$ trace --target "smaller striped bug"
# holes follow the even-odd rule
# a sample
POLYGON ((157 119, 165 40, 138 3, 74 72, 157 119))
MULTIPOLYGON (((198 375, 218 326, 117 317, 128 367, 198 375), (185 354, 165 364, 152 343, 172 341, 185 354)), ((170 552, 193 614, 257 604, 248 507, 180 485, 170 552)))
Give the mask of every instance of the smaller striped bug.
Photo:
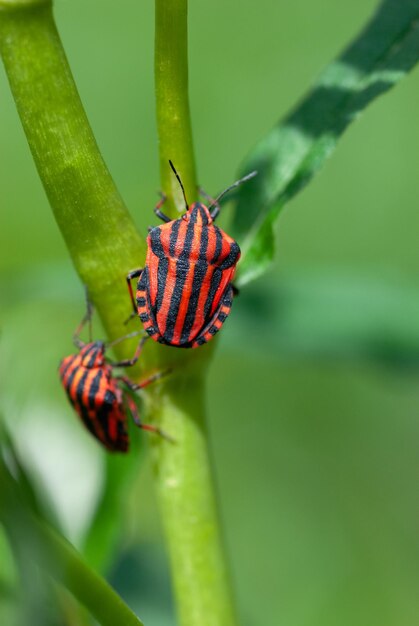
POLYGON ((136 404, 127 390, 134 391, 142 389, 168 372, 159 372, 136 384, 123 375, 114 376, 113 369, 133 365, 137 362, 144 344, 148 337, 142 337, 134 355, 131 359, 115 362, 108 360, 105 355, 106 349, 125 339, 138 335, 138 332, 131 333, 112 342, 91 341, 91 307, 89 303, 87 313, 73 335, 73 341, 79 352, 63 359, 58 367, 62 384, 72 405, 88 430, 108 450, 114 452, 128 452, 129 440, 127 426, 127 414, 129 413, 138 427, 167 437, 158 427, 141 423, 136 404), (90 339, 87 344, 80 339, 81 331, 88 321, 90 329, 90 339))
POLYGON ((207 197, 210 203, 208 207, 198 201, 188 206, 183 184, 171 161, 168 161, 181 187, 187 211, 178 219, 172 220, 160 210, 165 200, 164 194, 154 211, 164 224, 150 229, 147 241, 147 252, 145 268, 131 271, 126 278, 135 316, 137 312, 146 331, 154 340, 167 345, 184 348, 195 348, 207 342, 220 330, 231 310, 233 295, 237 292, 232 283, 237 263, 240 257, 240 248, 236 241, 213 223, 220 211, 219 200, 233 188, 255 176, 256 172, 251 173, 236 182, 225 190, 214 200, 207 197), (131 282, 132 278, 138 278, 135 300, 131 282))

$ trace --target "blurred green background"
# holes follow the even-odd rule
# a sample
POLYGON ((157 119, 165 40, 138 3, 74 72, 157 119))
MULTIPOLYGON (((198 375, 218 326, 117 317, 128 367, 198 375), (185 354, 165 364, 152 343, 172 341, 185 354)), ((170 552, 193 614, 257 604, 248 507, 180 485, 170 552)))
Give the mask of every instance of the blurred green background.
MULTIPOLYGON (((412 626, 419 623, 419 342, 418 149, 419 69, 372 106, 341 140, 339 148, 320 175, 290 204, 280 221, 277 261, 269 275, 243 291, 221 336, 209 378, 209 424, 225 536, 243 625, 326 626, 412 626)), ((46 492, 68 537, 80 547, 105 484, 105 454, 79 424, 60 387, 56 371, 59 359, 71 351, 71 335, 84 310, 83 294, 36 173, 2 68, 0 72, 0 255, 1 303, 0 372, 1 408, 21 455, 46 492)), ((298 100, 321 70, 361 28, 376 4, 371 0, 340 3, 330 0, 204 2, 190 1, 190 93, 199 181, 212 195, 232 182, 246 153, 298 100)), ((153 88, 153 3, 57 0, 56 18, 79 90, 102 152, 135 219, 142 230, 156 221, 152 213, 159 182, 153 88)), ((148 625, 169 626, 175 623, 161 528, 144 441, 125 506, 107 512, 110 522, 123 526, 118 548, 105 569, 110 580, 148 625)), ((4 540, 0 536, 0 623, 14 626, 13 569, 4 540)), ((120 471, 130 461, 115 461, 120 471)))

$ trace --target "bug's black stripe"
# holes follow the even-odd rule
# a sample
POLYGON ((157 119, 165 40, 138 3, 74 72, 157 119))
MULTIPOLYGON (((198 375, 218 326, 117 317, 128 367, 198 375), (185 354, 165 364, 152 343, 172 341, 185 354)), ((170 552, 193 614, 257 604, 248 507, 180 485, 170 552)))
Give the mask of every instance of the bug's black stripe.
POLYGON ((208 245, 208 228, 203 228, 201 232, 201 238, 199 254, 199 259, 206 260, 206 256, 208 245))
POLYGON ((157 227, 151 230, 149 234, 151 245, 151 249, 155 255, 160 258, 164 258, 164 252, 163 247, 161 243, 161 228, 157 227))
POLYGON ((208 217, 203 206, 200 203, 199 206, 198 206, 201 218, 202 224, 204 226, 208 225, 208 217))
POLYGON ((144 307, 146 304, 146 299, 143 297, 137 297, 136 300, 138 307, 144 307))
POLYGON ((187 228, 182 251, 179 256, 180 259, 190 260, 189 259, 193 243, 195 229, 195 225, 197 220, 197 210, 190 213, 190 217, 187 228))
POLYGON ((143 271, 138 281, 137 287, 137 291, 140 291, 147 292, 148 288, 148 267, 146 267, 143 271))
POLYGON ((222 235, 220 229, 216 226, 214 225, 216 240, 216 244, 214 253, 213 257, 210 262, 210 263, 215 264, 217 261, 221 253, 222 249, 222 235))
POLYGON ((158 312, 162 306, 168 271, 169 262, 167 258, 160 258, 158 263, 157 280, 157 293, 155 311, 158 312))
POLYGON ((180 219, 175 220, 171 228, 169 243, 169 256, 173 258, 175 255, 175 250, 178 237, 179 229, 182 221, 181 217, 180 219))
POLYGON ((74 407, 74 401, 71 395, 71 394, 70 390, 75 376, 79 368, 76 365, 70 374, 65 386, 66 391, 71 403, 72 403, 74 407))
POLYGON ((86 380, 89 373, 89 370, 86 368, 82 368, 85 370, 82 375, 77 384, 77 386, 75 392, 75 396, 80 405, 84 404, 83 403, 83 394, 85 390, 86 380))
POLYGON ((217 311, 209 321, 207 327, 202 329, 200 334, 192 341, 193 346, 201 345, 205 343, 210 339, 205 337, 207 334, 214 335, 221 329, 222 325, 228 316, 230 312, 232 292, 232 287, 229 285, 223 297, 220 305, 217 311), (227 312, 220 310, 225 307, 228 308, 227 312), (218 320, 221 325, 216 325, 218 320))
MULTIPOLYGON (((230 283, 227 288, 222 299, 222 305, 227 307, 231 309, 233 298, 233 288, 231 284, 232 283, 230 283)), ((230 309, 227 314, 227 316, 230 312, 230 309)))
POLYGON ((88 351, 86 351, 85 356, 90 355, 90 359, 87 364, 86 367, 90 368, 93 367, 98 356, 99 356, 103 349, 103 343, 98 341, 93 343, 92 344, 88 351))
POLYGON ((125 422, 121 421, 123 420, 118 420, 117 427, 118 438, 122 438, 127 440, 127 431, 125 422))
POLYGON ((172 295, 169 310, 167 315, 166 328, 163 337, 166 342, 170 342, 172 339, 182 296, 185 282, 191 266, 187 260, 180 259, 177 261, 176 272, 176 280, 174 289, 172 295))
POLYGON ((114 441, 109 436, 109 417, 112 410, 117 404, 117 400, 114 392, 109 389, 107 389, 105 393, 103 404, 97 408, 96 413, 96 417, 103 430, 106 442, 114 447, 114 441))
POLYGON ((154 326, 150 326, 145 329, 148 334, 152 337, 157 334, 159 334, 159 331, 154 326))
POLYGON ((230 251, 228 255, 221 265, 219 266, 221 270, 227 269, 234 265, 237 261, 237 259, 240 253, 240 249, 237 243, 235 242, 230 244, 230 251))
MULTIPOLYGON (((148 267, 146 267, 143 272, 138 282, 137 288, 137 292, 140 291, 144 294, 145 298, 145 305, 148 309, 148 311, 151 311, 151 304, 149 292, 148 280, 149 272, 148 267)), ((137 304, 139 307, 144 305, 137 304)))
POLYGON ((190 265, 189 258, 192 246, 195 228, 196 216, 196 212, 194 216, 192 213, 187 228, 183 248, 176 265, 176 279, 167 316, 165 331, 163 337, 166 342, 170 342, 172 340, 177 317, 185 283, 190 269, 190 265))
POLYGON ((139 316, 141 321, 144 323, 149 321, 149 315, 146 313, 141 313, 139 316))
POLYGON ((89 415, 88 408, 83 400, 83 393, 84 393, 87 376, 89 375, 89 371, 90 370, 86 369, 78 382, 75 394, 78 402, 78 406, 80 415, 84 423, 91 432, 95 432, 91 430, 92 421, 89 415))
POLYGON ((100 387, 100 385, 103 373, 101 369, 98 369, 98 371, 96 375, 92 381, 91 384, 88 394, 89 400, 89 407, 90 409, 94 409, 96 408, 95 399, 96 401, 96 396, 100 387))
POLYGON ((199 260, 196 264, 194 270, 194 274, 192 286, 192 290, 182 330, 181 339, 181 343, 187 342, 196 317, 198 301, 200 293, 200 289, 206 274, 208 268, 208 264, 205 260, 208 246, 208 228, 203 228, 201 232, 201 238, 199 256, 199 260))
POLYGON ((90 418, 86 419, 82 416, 82 419, 84 424, 89 432, 97 439, 102 443, 103 443, 101 438, 100 438, 99 434, 96 429, 96 426, 95 421, 90 418))
POLYGON ((147 312, 149 313, 149 317, 153 323, 153 325, 145 329, 147 333, 151 336, 155 335, 159 331, 155 330, 157 325, 151 303, 148 282, 148 267, 143 272, 138 284, 138 289, 144 292, 146 298, 146 302, 147 312))
POLYGON ((209 290, 205 304, 204 311, 204 319, 207 320, 216 292, 220 284, 222 276, 222 272, 220 269, 216 268, 214 271, 211 281, 210 289, 209 290))

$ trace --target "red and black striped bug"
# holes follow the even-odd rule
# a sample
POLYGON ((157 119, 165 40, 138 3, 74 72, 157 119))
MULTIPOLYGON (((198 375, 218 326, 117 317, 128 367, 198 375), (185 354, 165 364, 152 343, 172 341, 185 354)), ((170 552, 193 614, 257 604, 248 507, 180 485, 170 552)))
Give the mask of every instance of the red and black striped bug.
POLYGON ((166 197, 156 206, 155 213, 165 224, 152 228, 147 239, 148 247, 145 268, 132 271, 126 276, 135 316, 137 312, 146 331, 154 340, 167 345, 185 348, 194 348, 208 342, 222 326, 230 312, 235 289, 232 284, 237 263, 240 257, 240 248, 236 241, 213 223, 220 210, 219 200, 230 190, 256 175, 256 171, 237 181, 220 194, 215 201, 211 199, 208 207, 198 201, 188 206, 183 185, 171 161, 168 161, 181 187, 187 212, 178 219, 171 220, 160 210, 166 197), (139 277, 135 300, 130 280, 139 277))
POLYGON ((126 389, 133 391, 141 389, 161 377, 163 373, 159 372, 137 384, 122 375, 114 376, 113 369, 135 365, 139 357, 144 343, 148 338, 143 336, 132 358, 117 362, 112 362, 106 358, 105 353, 107 348, 125 339, 138 335, 138 332, 131 333, 111 343, 106 344, 102 341, 91 341, 84 343, 80 338, 80 334, 85 324, 91 320, 91 309, 88 304, 88 311, 73 336, 73 342, 80 351, 63 359, 58 367, 61 380, 70 402, 91 434, 111 452, 128 452, 129 440, 127 426, 127 416, 129 412, 138 427, 164 435, 158 428, 141 422, 135 402, 126 389))

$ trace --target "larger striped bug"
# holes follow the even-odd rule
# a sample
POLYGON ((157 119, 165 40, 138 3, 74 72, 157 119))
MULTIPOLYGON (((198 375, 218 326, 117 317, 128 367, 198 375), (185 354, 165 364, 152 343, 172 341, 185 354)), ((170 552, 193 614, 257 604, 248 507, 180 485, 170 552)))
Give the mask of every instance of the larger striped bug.
POLYGON ((230 312, 235 289, 232 283, 237 263, 240 257, 240 248, 236 241, 213 223, 220 211, 219 201, 228 191, 256 175, 256 171, 237 181, 221 193, 215 200, 211 199, 208 207, 198 201, 188 206, 183 184, 171 161, 168 161, 181 187, 187 212, 178 219, 172 220, 161 211, 165 196, 156 206, 155 213, 165 223, 150 230, 147 240, 148 247, 145 267, 128 273, 127 282, 135 314, 139 315, 146 331, 154 340, 167 345, 185 348, 194 348, 208 342, 221 328, 230 312), (136 299, 133 293, 131 282, 132 278, 138 278, 136 299))
POLYGON ((91 308, 88 304, 88 311, 73 336, 73 342, 80 352, 68 356, 62 360, 59 366, 59 372, 61 380, 70 402, 91 434, 108 450, 114 452, 127 452, 129 447, 127 424, 127 415, 130 414, 138 427, 163 435, 162 431, 154 426, 142 423, 139 416, 136 403, 127 390, 134 391, 142 389, 165 374, 160 372, 137 384, 122 375, 114 375, 113 369, 135 365, 138 359, 147 336, 141 339, 134 355, 131 359, 115 362, 108 360, 105 355, 106 349, 125 339, 138 335, 138 332, 132 333, 107 344, 102 341, 92 341, 91 336, 88 344, 82 341, 79 337, 85 324, 91 320, 91 308))

